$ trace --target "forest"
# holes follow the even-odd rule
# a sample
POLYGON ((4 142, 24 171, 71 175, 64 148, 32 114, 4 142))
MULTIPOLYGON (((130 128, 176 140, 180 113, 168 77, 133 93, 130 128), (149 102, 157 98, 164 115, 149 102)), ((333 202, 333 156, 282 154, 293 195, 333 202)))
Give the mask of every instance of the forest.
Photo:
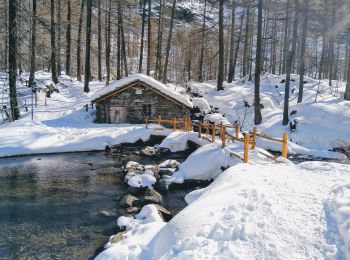
MULTIPOLYGON (((350 100, 350 41, 349 0, 232 0, 227 1, 221 0, 121 0, 117 1, 105 0, 86 0, 82 1, 70 0, 39 0, 9 1, 3 0, 0 6, 0 36, 3 43, 0 52, 0 69, 9 72, 12 106, 16 107, 15 75, 24 73, 30 74, 29 83, 34 81, 35 70, 44 70, 51 71, 53 81, 57 84, 59 75, 64 74, 74 77, 79 81, 84 80, 84 91, 89 93, 89 81, 95 79, 105 82, 107 86, 112 79, 119 79, 134 73, 145 73, 165 83, 170 82, 183 85, 192 80, 201 82, 211 80, 217 80, 217 91, 222 90, 224 80, 229 83, 238 78, 247 77, 247 81, 255 81, 255 123, 259 124, 261 120, 259 109, 259 94, 260 74, 287 74, 285 88, 289 90, 290 74, 300 74, 300 81, 298 102, 302 102, 303 94, 304 75, 320 80, 327 79, 330 86, 336 81, 344 80, 348 82, 344 98, 350 100)), ((288 95, 285 95, 285 113, 288 111, 288 95)), ((287 124, 289 114, 285 114, 282 123, 287 124)), ((14 118, 18 117, 14 109, 14 118)))

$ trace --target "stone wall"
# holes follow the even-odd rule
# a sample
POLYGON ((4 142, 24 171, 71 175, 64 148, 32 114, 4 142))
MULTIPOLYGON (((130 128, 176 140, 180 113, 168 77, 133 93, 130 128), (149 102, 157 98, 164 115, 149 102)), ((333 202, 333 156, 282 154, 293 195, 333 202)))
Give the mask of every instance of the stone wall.
POLYGON ((143 112, 143 105, 151 104, 151 117, 154 118, 160 116, 165 119, 182 118, 190 116, 190 109, 182 106, 150 89, 141 82, 120 93, 102 100, 95 103, 96 109, 96 118, 95 122, 100 123, 106 123, 107 118, 106 113, 106 108, 110 106, 121 106, 127 108, 127 114, 126 123, 130 123, 135 124, 143 123, 146 116, 143 112), (137 89, 142 90, 142 94, 136 94, 137 89))

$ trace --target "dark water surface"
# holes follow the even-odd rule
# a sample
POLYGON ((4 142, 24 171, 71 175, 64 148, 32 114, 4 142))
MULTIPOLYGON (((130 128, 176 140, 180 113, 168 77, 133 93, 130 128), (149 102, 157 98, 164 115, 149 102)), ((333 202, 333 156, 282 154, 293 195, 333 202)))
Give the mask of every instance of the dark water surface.
MULTIPOLYGON (((103 151, 82 153, 59 154, 40 156, 29 156, 0 159, 0 259, 87 259, 93 256, 98 248, 108 241, 108 237, 116 233, 116 222, 120 196, 126 194, 126 189, 121 172, 121 158, 108 158, 103 151)), ((185 190, 177 190, 164 195, 164 206, 175 213, 185 207, 183 196, 188 192, 185 190)), ((135 156, 124 157, 123 160, 135 160, 144 164, 159 163, 168 158, 156 159, 147 159, 134 155, 135 156)))

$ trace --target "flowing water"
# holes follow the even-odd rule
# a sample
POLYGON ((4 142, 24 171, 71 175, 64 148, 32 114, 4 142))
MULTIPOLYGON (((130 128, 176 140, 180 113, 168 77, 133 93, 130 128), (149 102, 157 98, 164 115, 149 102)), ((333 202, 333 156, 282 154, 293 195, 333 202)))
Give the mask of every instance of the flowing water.
MULTIPOLYGON (((101 152, 59 154, 40 156, 30 156, 7 158, 0 159, 0 259, 90 259, 96 254, 96 250, 108 241, 109 236, 115 234, 117 230, 116 220, 118 215, 120 197, 127 193, 121 170, 122 161, 135 160, 143 164, 159 163, 168 158, 147 158, 137 155, 117 155, 113 158, 101 152)), ((164 206, 169 209, 172 213, 176 213, 186 206, 183 197, 190 190, 178 189, 163 195, 164 206)))

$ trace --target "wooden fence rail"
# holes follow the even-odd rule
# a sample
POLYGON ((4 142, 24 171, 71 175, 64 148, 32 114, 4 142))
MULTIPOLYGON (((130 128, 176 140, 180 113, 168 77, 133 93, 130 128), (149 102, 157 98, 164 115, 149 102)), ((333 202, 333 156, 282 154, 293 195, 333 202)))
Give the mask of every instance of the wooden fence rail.
POLYGON ((196 127, 198 130, 198 137, 203 138, 211 142, 216 142, 217 135, 221 141, 222 148, 225 148, 226 142, 230 140, 244 143, 244 151, 243 158, 237 154, 232 154, 241 159, 245 163, 247 163, 249 159, 249 149, 254 150, 256 147, 257 138, 261 138, 269 141, 281 143, 282 145, 282 157, 287 158, 288 150, 288 133, 283 133, 282 139, 274 138, 263 135, 257 132, 256 126, 251 133, 243 133, 244 137, 242 139, 239 134, 241 133, 239 124, 229 125, 223 125, 222 123, 218 125, 207 123, 209 122, 191 122, 190 118, 180 119, 163 119, 159 116, 158 118, 154 119, 145 118, 146 128, 148 128, 149 123, 157 123, 159 127, 163 123, 168 124, 172 126, 171 128, 162 126, 164 130, 164 128, 171 129, 174 131, 178 130, 183 131, 189 132, 196 127), (234 135, 227 133, 227 129, 235 129, 234 135))

